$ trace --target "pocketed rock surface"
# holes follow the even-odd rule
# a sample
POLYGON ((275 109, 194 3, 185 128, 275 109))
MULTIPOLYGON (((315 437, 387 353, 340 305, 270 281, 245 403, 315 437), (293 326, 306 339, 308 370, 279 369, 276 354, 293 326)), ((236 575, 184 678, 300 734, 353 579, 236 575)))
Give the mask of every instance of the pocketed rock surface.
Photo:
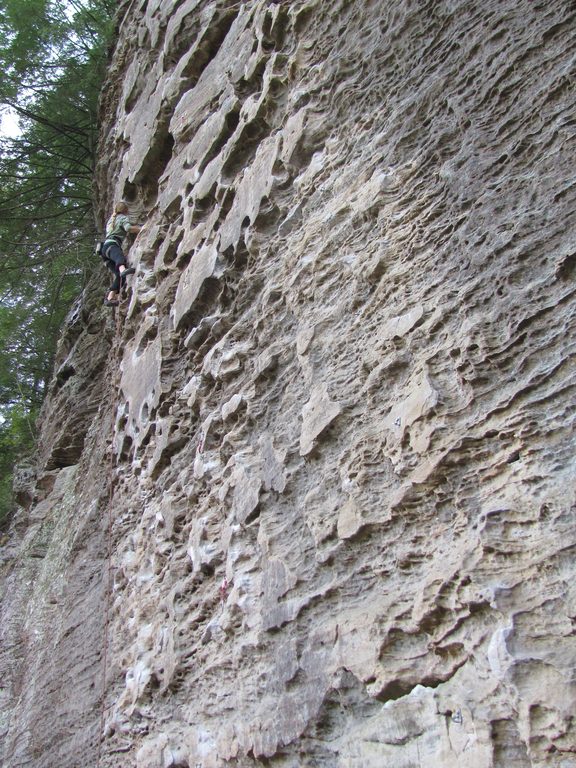
POLYGON ((4 765, 19 767, 210 768, 263 766, 341 768, 568 768, 576 766, 574 435, 576 318, 574 61, 576 9, 564 0, 440 2, 150 0, 123 4, 101 110, 102 128, 97 178, 101 222, 121 197, 143 227, 128 254, 137 271, 116 316, 96 305, 73 316, 61 344, 52 391, 45 406, 38 466, 22 479, 20 510, 2 556, 2 728, 4 765))

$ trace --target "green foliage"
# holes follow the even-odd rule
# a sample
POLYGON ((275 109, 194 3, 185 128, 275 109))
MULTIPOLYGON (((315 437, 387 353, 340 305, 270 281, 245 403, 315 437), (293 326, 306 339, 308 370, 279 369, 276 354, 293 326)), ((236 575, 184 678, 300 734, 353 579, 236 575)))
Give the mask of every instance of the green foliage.
POLYGON ((92 180, 97 132, 97 101, 106 66, 106 52, 117 2, 107 0, 0 0, 0 111, 8 109, 18 116, 22 133, 14 138, 0 137, 0 417, 5 420, 0 426, 0 520, 10 506, 10 478, 14 460, 33 445, 33 424, 49 380, 59 329, 71 304, 94 268, 100 268, 92 253, 95 231, 92 203, 92 180))
POLYGON ((13 502, 12 493, 12 471, 15 462, 32 449, 34 436, 32 423, 35 416, 35 412, 21 405, 14 405, 8 413, 8 418, 0 424, 0 530, 8 523, 13 502))

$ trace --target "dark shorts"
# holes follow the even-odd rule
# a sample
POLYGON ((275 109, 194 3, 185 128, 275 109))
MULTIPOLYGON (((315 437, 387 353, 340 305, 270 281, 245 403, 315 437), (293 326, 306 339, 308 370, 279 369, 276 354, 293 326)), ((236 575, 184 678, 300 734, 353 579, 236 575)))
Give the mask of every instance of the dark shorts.
POLYGON ((102 249, 102 256, 108 269, 110 269, 115 275, 113 283, 110 290, 116 292, 120 291, 120 278, 119 267, 126 264, 126 259, 123 251, 120 245, 115 242, 106 242, 102 249))

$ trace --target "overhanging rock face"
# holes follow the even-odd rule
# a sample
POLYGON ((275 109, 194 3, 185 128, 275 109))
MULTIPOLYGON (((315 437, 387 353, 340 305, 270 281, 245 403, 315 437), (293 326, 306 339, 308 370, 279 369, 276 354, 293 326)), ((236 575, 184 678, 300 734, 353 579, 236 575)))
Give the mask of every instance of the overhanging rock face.
MULTIPOLYGON (((576 13, 567 2, 370 2, 355 0, 231 3, 202 0, 150 0, 125 7, 103 100, 99 180, 102 218, 123 197, 144 227, 129 252, 136 271, 115 327, 109 318, 100 400, 83 432, 83 452, 64 468, 47 458, 44 466, 59 477, 49 495, 31 489, 30 532, 74 509, 70 571, 58 570, 63 586, 82 571, 78 547, 84 545, 94 611, 76 590, 61 588, 58 606, 42 613, 47 590, 28 606, 29 623, 43 617, 45 638, 77 636, 78 643, 52 644, 51 671, 25 667, 31 640, 18 645, 18 674, 5 700, 5 758, 10 766, 134 766, 138 768, 253 766, 348 768, 526 768, 575 766, 575 496, 574 421, 576 300, 573 61, 576 13), (83 705, 82 724, 64 706, 49 708, 59 676, 70 686, 81 659, 76 697, 83 705), (65 633, 61 617, 74 610, 78 628, 65 633), (80 626, 90 620, 91 648, 80 626)), ((25 573, 31 535, 12 556, 12 574, 25 573)), ((4 614, 13 618, 29 592, 15 588, 4 614)), ((13 643, 24 631, 15 619, 7 632, 13 643)), ((54 543, 43 562, 62 563, 54 543)))

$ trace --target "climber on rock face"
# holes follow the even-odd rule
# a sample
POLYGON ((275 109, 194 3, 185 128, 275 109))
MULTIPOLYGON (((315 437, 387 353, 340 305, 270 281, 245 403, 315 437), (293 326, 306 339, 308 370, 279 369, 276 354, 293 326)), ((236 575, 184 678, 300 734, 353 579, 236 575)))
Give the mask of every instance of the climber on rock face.
POLYGON ((106 237, 102 247, 102 255, 107 266, 115 275, 113 282, 104 302, 105 306, 116 306, 119 302, 118 298, 122 280, 127 276, 135 272, 134 268, 128 266, 122 247, 122 243, 127 234, 132 233, 136 234, 140 231, 141 227, 130 223, 128 216, 128 204, 121 200, 115 207, 114 212, 106 225, 106 237))

